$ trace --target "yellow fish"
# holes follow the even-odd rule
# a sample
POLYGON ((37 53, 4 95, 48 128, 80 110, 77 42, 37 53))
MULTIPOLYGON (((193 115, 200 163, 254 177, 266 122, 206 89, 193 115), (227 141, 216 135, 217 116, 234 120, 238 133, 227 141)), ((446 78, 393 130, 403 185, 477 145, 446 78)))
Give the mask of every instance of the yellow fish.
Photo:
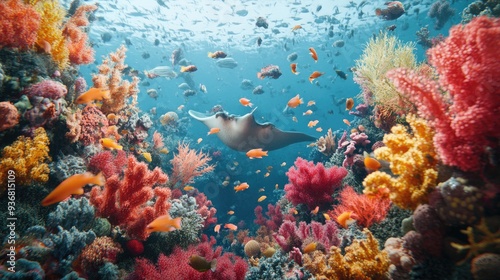
POLYGON ((110 138, 101 138, 100 140, 100 144, 104 147, 109 149, 113 149, 122 150, 123 148, 123 146, 119 145, 116 141, 110 138))
POLYGON ((146 159, 146 161, 150 162, 152 161, 152 157, 150 153, 148 152, 144 152, 143 154, 142 152, 142 156, 146 159))
POLYGON ((181 229, 181 217, 179 217, 172 219, 171 218, 169 214, 165 214, 167 215, 160 216, 153 221, 149 224, 147 226, 145 231, 149 233, 158 231, 161 232, 168 232, 173 231, 179 229, 181 229))
POLYGON ((170 151, 166 148, 162 148, 159 152, 163 154, 168 154, 169 152, 170 151))
POLYGON ((191 191, 195 189, 193 186, 188 185, 183 188, 185 191, 191 191))
POLYGON ((265 195, 262 196, 258 198, 258 202, 260 202, 264 201, 267 197, 268 196, 263 196, 265 195))
POLYGON ((72 194, 78 194, 80 195, 84 193, 83 187, 88 184, 93 184, 103 186, 105 183, 105 179, 102 173, 95 175, 89 172, 86 172, 82 174, 76 174, 69 177, 62 182, 46 197, 42 200, 41 205, 46 206, 62 201, 69 197, 72 194))

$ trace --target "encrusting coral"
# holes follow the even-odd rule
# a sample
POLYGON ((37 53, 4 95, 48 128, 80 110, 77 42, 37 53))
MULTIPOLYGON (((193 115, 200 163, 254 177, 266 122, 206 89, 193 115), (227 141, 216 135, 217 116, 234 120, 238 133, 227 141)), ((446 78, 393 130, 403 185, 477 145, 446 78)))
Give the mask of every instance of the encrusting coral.
MULTIPOLYGON (((9 146, 5 147, 2 153, 2 157, 0 160, 0 182, 7 182, 8 171, 12 169, 15 173, 17 185, 28 185, 34 182, 47 182, 49 177, 49 171, 48 162, 52 159, 49 155, 49 145, 50 141, 46 133, 44 128, 41 127, 35 130, 33 138, 21 136, 13 143, 9 146)), ((3 188, 0 192, 1 193, 5 190, 6 184, 2 184, 3 188)))
POLYGON ((437 181, 437 156, 432 141, 434 133, 424 120, 410 115, 406 117, 412 131, 413 137, 403 125, 396 125, 391 130, 393 134, 386 134, 383 141, 386 146, 375 150, 375 156, 379 159, 385 160, 390 162, 390 168, 395 177, 393 177, 385 172, 377 171, 368 175, 362 183, 365 188, 364 193, 369 194, 384 193, 389 196, 392 202, 404 209, 415 209, 419 204, 427 202, 429 193, 435 188, 437 181))
POLYGON ((305 253, 303 257, 304 267, 308 270, 313 273, 316 279, 336 279, 349 280, 390 279, 388 274, 390 263, 387 253, 379 250, 379 244, 368 229, 364 229, 363 232, 368 239, 357 239, 349 246, 345 248, 345 254, 341 255, 341 249, 335 246, 330 247, 330 256, 328 257, 321 251, 317 250, 311 255, 305 253))

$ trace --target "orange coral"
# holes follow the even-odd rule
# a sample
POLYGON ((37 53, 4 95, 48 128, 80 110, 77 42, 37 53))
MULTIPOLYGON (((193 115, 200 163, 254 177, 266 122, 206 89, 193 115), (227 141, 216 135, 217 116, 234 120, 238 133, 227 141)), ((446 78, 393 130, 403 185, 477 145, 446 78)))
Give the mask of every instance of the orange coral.
MULTIPOLYGON (((32 138, 21 136, 12 144, 4 148, 0 162, 0 181, 5 183, 9 170, 13 170, 15 173, 17 185, 27 185, 36 182, 46 182, 49 177, 49 168, 47 162, 51 160, 49 153, 49 139, 43 127, 36 129, 34 138, 32 138)), ((5 188, 6 184, 2 184, 3 188, 5 188)), ((1 193, 6 189, 1 189, 0 192, 1 193)))
POLYGON ((378 280, 389 279, 389 272, 390 261, 386 252, 380 251, 378 242, 373 236, 369 230, 365 228, 363 231, 368 239, 356 239, 350 246, 346 247, 344 256, 342 256, 340 247, 332 246, 330 249, 330 256, 327 258, 321 250, 316 250, 311 257, 310 254, 303 254, 304 267, 315 275, 316 279, 368 280, 373 279, 378 280))
POLYGON ((99 73, 93 75, 92 79, 95 88, 109 89, 111 97, 112 98, 103 100, 103 104, 100 110, 106 114, 113 113, 117 114, 126 107, 128 98, 132 97, 132 101, 131 106, 134 107, 137 101, 137 94, 139 91, 138 86, 139 78, 133 77, 132 83, 127 80, 122 80, 122 71, 128 66, 124 64, 125 56, 127 50, 125 46, 122 45, 115 53, 110 53, 109 57, 105 58, 100 66, 98 66, 99 73))
POLYGON ((206 154, 189 148, 189 144, 185 143, 178 143, 178 152, 171 161, 173 170, 170 183, 174 188, 179 182, 179 186, 183 186, 189 183, 193 182, 195 177, 200 176, 206 173, 213 171, 215 167, 207 163, 212 159, 206 154))
POLYGON ((0 1, 0 9, 1 13, 0 20, 0 45, 0 49, 4 47, 27 49, 33 46, 36 41, 37 36, 37 32, 40 27, 40 15, 29 5, 24 4, 21 0, 17 0, 0 1))
POLYGON ((69 55, 69 62, 76 64, 88 64, 94 61, 94 51, 89 44, 87 35, 81 27, 89 26, 89 22, 87 18, 87 13, 95 11, 98 7, 95 5, 81 5, 76 11, 72 17, 68 20, 64 26, 63 30, 63 34, 67 39, 68 43, 69 55))

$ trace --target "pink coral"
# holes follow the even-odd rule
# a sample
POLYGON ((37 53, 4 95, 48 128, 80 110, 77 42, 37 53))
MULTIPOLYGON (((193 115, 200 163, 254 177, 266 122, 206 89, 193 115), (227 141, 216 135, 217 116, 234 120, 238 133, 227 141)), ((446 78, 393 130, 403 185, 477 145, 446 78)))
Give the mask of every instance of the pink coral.
POLYGON ((18 124, 19 122, 20 115, 17 109, 14 105, 9 102, 0 102, 0 114, 2 117, 0 121, 0 132, 11 128, 18 124))
POLYGON ((96 107, 91 105, 87 105, 82 111, 82 117, 80 122, 81 130, 80 141, 82 141, 84 145, 88 145, 98 143, 99 139, 103 138, 105 135, 105 133, 108 129, 108 120, 104 114, 96 107))
POLYGON ((67 93, 67 89, 65 85, 59 82, 52 80, 44 80, 35 84, 34 84, 24 91, 24 92, 31 100, 33 96, 38 96, 51 99, 55 99, 64 98, 67 93))
POLYGON ((376 222, 381 222, 385 217, 390 207, 390 201, 388 198, 374 197, 369 197, 366 195, 356 193, 352 187, 349 186, 344 188, 340 194, 340 205, 337 205, 334 210, 328 212, 334 219, 335 219, 344 212, 351 212, 351 217, 356 220, 357 224, 367 228, 376 222))
POLYGON ((181 187, 182 186, 194 181, 194 178, 214 170, 214 166, 207 163, 212 159, 206 154, 189 148, 189 144, 185 143, 178 143, 178 152, 171 161, 173 170, 171 177, 170 185, 175 187, 178 183, 181 187))
POLYGON ((294 222, 286 220, 281 225, 278 232, 273 234, 274 238, 283 251, 288 252, 292 251, 294 247, 300 248, 312 242, 317 242, 317 249, 321 249, 326 252, 332 246, 338 246, 340 242, 337 235, 337 227, 334 222, 328 221, 323 225, 318 222, 311 222, 311 224, 306 224, 304 221, 300 222, 298 228, 294 222))
POLYGON ((31 5, 25 4, 20 0, 9 0, 0 2, 0 9, 1 13, 0 20, 0 45, 0 49, 4 47, 27 49, 33 46, 37 38, 37 32, 40 26, 40 16, 31 5))
POLYGON ((95 187, 91 190, 90 197, 90 202, 96 207, 98 216, 107 217, 112 225, 117 225, 125 229, 129 237, 142 240, 146 239, 149 235, 146 231, 146 226, 156 218, 167 213, 170 206, 168 200, 170 196, 170 189, 163 187, 158 187, 168 182, 168 177, 157 167, 153 171, 149 171, 146 164, 138 162, 134 156, 129 155, 126 168, 122 176, 118 173, 106 179, 106 183, 103 190, 101 187, 95 187), (154 196, 156 199, 154 205, 149 205, 154 196))
POLYGON ((455 26, 451 28, 449 37, 443 42, 427 51, 429 63, 434 66, 439 76, 439 82, 434 81, 427 75, 404 69, 396 69, 388 72, 387 76, 401 92, 417 106, 419 115, 430 121, 436 131, 434 138, 434 143, 441 159, 445 164, 457 167, 465 171, 479 171, 484 167, 488 149, 498 149, 500 136, 498 112, 500 105, 500 84, 498 80, 500 73, 500 61, 497 57, 497 52, 500 47, 500 19, 485 17, 477 17, 465 26, 455 26), (441 90, 446 90, 449 94, 443 94, 441 90))
POLYGON ((323 164, 318 162, 317 166, 313 163, 298 157, 295 162, 295 167, 291 167, 286 174, 288 177, 290 183, 286 184, 284 189, 286 193, 286 198, 295 205, 302 203, 307 205, 311 211, 313 209, 317 206, 322 207, 326 207, 333 202, 332 195, 337 188, 341 186, 342 179, 347 175, 347 170, 344 168, 334 166, 326 169, 323 164))
POLYGON ((33 96, 29 99, 33 107, 33 108, 29 110, 24 113, 24 117, 30 122, 31 127, 40 127, 49 125, 56 121, 62 112, 65 103, 63 99, 57 99, 55 100, 38 96, 33 96))
POLYGON ((195 198, 198 208, 197 213, 201 215, 201 216, 204 220, 203 227, 204 229, 208 228, 211 224, 213 224, 217 223, 217 217, 215 216, 217 211, 210 200, 208 200, 205 194, 201 193, 198 193, 195 198))
POLYGON ((222 255, 222 247, 217 247, 214 251, 213 246, 216 242, 213 236, 210 241, 205 241, 196 245, 189 246, 186 250, 182 250, 180 247, 176 247, 171 255, 167 256, 160 254, 157 265, 153 264, 149 260, 141 258, 137 259, 134 272, 128 278, 129 280, 170 279, 211 280, 212 279, 237 280, 243 280, 249 265, 241 258, 231 253, 226 253, 222 255), (203 257, 209 262, 216 259, 217 263, 215 271, 208 270, 204 272, 200 272, 189 266, 189 258, 193 255, 197 255, 203 257))
POLYGON ((164 141, 163 137, 159 132, 155 131, 153 134, 152 141, 153 139, 153 147, 156 149, 160 149, 164 147, 164 141))
POLYGON ((266 213, 267 218, 264 217, 262 213, 262 206, 257 206, 254 210, 256 217, 254 223, 262 226, 266 226, 270 230, 275 231, 279 229, 284 220, 296 221, 293 215, 288 215, 290 214, 284 215, 281 211, 279 203, 275 206, 272 204, 268 204, 268 210, 266 213))

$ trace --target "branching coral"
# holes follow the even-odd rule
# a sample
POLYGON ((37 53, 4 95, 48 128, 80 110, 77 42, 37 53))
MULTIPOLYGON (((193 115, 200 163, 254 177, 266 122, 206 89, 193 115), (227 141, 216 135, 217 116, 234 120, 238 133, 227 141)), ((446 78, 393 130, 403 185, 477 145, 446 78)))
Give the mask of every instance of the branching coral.
MULTIPOLYGON (((470 259, 482 253, 488 252, 499 253, 500 239, 500 229, 496 228, 491 230, 485 218, 479 224, 474 227, 469 227, 465 230, 460 231, 468 236, 467 237, 469 244, 465 245, 457 243, 451 243, 452 246, 460 252, 463 251, 467 251, 467 255, 463 260, 458 263, 461 264, 470 259)), ((498 217, 493 218, 498 220, 498 217)))
POLYGON ((36 41, 37 36, 37 32, 40 27, 40 15, 29 5, 24 4, 22 0, 9 0, 7 1, 1 1, 0 4, 1 15, 0 20, 0 40, 0 49, 4 47, 18 48, 24 50, 33 46, 36 41))
MULTIPOLYGON (((39 128, 35 130, 35 136, 32 138, 21 136, 12 144, 4 148, 0 162, 0 182, 7 182, 8 170, 14 170, 16 178, 16 183, 20 185, 28 185, 34 182, 45 182, 48 180, 50 171, 47 163, 51 160, 49 153, 49 139, 44 128, 39 128)), ((3 188, 6 188, 6 184, 2 184, 3 188)), ((6 189, 2 189, 1 193, 6 189)))
POLYGON ((386 146, 375 150, 375 156, 379 159, 385 160, 390 162, 390 168, 395 177, 393 177, 385 172, 377 171, 368 175, 363 182, 365 194, 387 193, 392 202, 404 209, 415 209, 419 204, 424 203, 428 200, 428 194, 435 188, 437 181, 437 156, 432 143, 433 132, 427 124, 427 122, 412 115, 408 115, 407 120, 410 125, 413 135, 407 132, 406 128, 402 125, 396 125, 391 130, 393 134, 386 134, 383 141, 386 146))
POLYGON ((100 66, 98 66, 99 73, 92 76, 93 85, 97 88, 107 89, 110 91, 111 99, 104 99, 101 109, 105 114, 113 113, 118 114, 122 109, 126 107, 128 98, 133 98, 131 106, 135 106, 137 95, 139 91, 138 86, 139 79, 137 77, 133 77, 133 81, 131 82, 122 79, 122 71, 128 66, 124 63, 126 55, 125 54, 127 50, 125 46, 122 45, 115 53, 110 53, 109 57, 105 58, 100 66))
POLYGON ((82 28, 88 26, 89 22, 87 19, 87 13, 93 12, 97 9, 97 5, 82 5, 77 9, 72 17, 68 20, 64 26, 63 31, 64 36, 66 37, 68 42, 69 58, 69 62, 76 64, 86 64, 90 63, 94 61, 94 51, 89 44, 87 35, 82 28))
POLYGON ((397 67, 404 67, 412 69, 417 68, 416 59, 413 53, 414 47, 413 43, 404 44, 393 36, 391 36, 386 33, 382 33, 375 38, 370 40, 366 46, 362 55, 356 62, 354 77, 354 81, 360 85, 363 90, 363 94, 365 101, 370 105, 376 104, 385 108, 383 110, 400 114, 406 112, 411 106, 392 85, 385 76, 386 72, 397 67))
POLYGON ((174 187, 180 187, 184 186, 189 183, 194 181, 194 178, 210 172, 214 170, 215 166, 208 163, 211 159, 208 155, 202 152, 198 152, 194 149, 190 149, 188 143, 178 143, 178 153, 174 157, 171 162, 173 171, 171 176, 170 185, 174 187))
POLYGON ((315 275, 316 279, 333 279, 352 280, 389 279, 389 270, 390 262, 386 252, 380 251, 378 242, 373 236, 369 230, 365 229, 364 232, 367 237, 365 240, 356 239, 350 246, 346 247, 344 257, 341 253, 340 248, 333 246, 330 249, 330 255, 328 258, 320 251, 315 251, 312 256, 305 253, 303 257, 304 263, 304 267, 315 275))

